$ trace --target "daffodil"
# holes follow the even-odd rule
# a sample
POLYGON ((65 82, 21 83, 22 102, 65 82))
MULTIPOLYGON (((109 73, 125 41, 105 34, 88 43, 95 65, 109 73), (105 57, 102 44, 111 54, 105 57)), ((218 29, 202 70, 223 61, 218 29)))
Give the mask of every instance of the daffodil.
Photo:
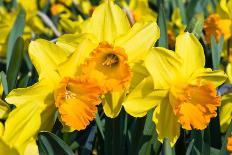
POLYGON ((70 54, 69 52, 50 42, 45 40, 40 39, 32 42, 29 46, 29 55, 39 75, 39 81, 30 87, 24 88, 19 88, 11 91, 6 98, 7 102, 15 105, 16 107, 9 115, 5 123, 5 129, 2 138, 10 147, 13 147, 20 151, 26 151, 26 143, 32 138, 32 142, 36 137, 38 132, 42 130, 50 131, 51 130, 56 119, 55 113, 58 108, 59 116, 63 124, 74 130, 82 130, 94 119, 97 111, 97 105, 101 102, 99 98, 100 94, 102 91, 95 81, 85 76, 76 73, 80 68, 80 64, 83 63, 83 56, 89 52, 90 47, 86 46, 88 41, 83 41, 77 49, 69 59, 67 59, 70 54), (75 62, 70 67, 69 62, 75 58, 75 62))
MULTIPOLYGON (((156 130, 158 134, 158 139, 162 142, 165 137, 169 139, 172 146, 174 145, 179 136, 180 130, 181 127, 187 130, 197 129, 202 130, 206 128, 209 123, 211 118, 216 116, 216 110, 219 105, 220 107, 220 98, 217 94, 216 87, 223 83, 227 76, 221 71, 213 71, 208 68, 204 68, 205 62, 204 52, 200 43, 194 35, 190 33, 185 33, 178 36, 176 40, 176 48, 175 52, 159 47, 152 49, 147 56, 145 60, 145 65, 152 77, 154 85, 150 87, 155 95, 153 104, 147 104, 140 105, 148 108, 146 109, 156 108, 153 114, 153 120, 156 125, 156 130)), ((131 111, 131 106, 126 108, 126 111, 133 116, 135 116, 139 113, 147 113, 143 109, 137 108, 136 111, 134 107, 131 111)), ((149 78, 146 82, 149 83, 149 78)))
POLYGON ((215 13, 210 15, 206 20, 204 24, 205 38, 208 44, 210 41, 211 36, 214 36, 216 38, 217 42, 223 34, 224 35, 224 39, 227 40, 231 37, 232 33, 232 0, 221 0, 217 8, 217 12, 215 13))
POLYGON ((119 114, 127 92, 134 83, 139 81, 132 80, 136 78, 137 69, 139 68, 139 61, 142 66, 142 62, 149 49, 152 47, 159 36, 159 30, 157 24, 154 22, 142 22, 136 23, 131 27, 126 15, 119 6, 118 6, 111 1, 106 1, 95 9, 92 16, 85 24, 86 24, 81 34, 74 35, 65 35, 58 40, 58 45, 64 48, 71 46, 74 50, 77 44, 73 44, 74 40, 77 40, 83 34, 90 34, 92 42, 90 47, 94 47, 85 60, 82 66, 82 73, 87 76, 90 77, 100 83, 105 95, 102 96, 104 113, 109 117, 114 118, 119 114))

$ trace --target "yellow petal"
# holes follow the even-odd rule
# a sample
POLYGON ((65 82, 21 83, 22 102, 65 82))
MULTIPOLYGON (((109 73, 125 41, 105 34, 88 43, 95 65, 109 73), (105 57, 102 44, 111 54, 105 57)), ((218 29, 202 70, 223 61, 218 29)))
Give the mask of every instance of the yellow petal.
POLYGON ((198 40, 193 34, 187 32, 178 36, 176 40, 176 51, 182 59, 183 61, 182 69, 182 73, 187 76, 190 76, 196 69, 203 68, 205 64, 205 60, 204 51, 202 46, 198 40))
POLYGON ((15 150, 17 149, 12 148, 8 145, 0 138, 0 146, 1 150, 0 148, 0 154, 3 155, 19 155, 19 153, 15 150))
POLYGON ((128 60, 129 62, 144 58, 148 51, 155 43, 160 36, 160 32, 158 27, 156 23, 154 22, 145 22, 143 23, 136 23, 131 29, 128 33, 116 39, 115 44, 117 46, 124 48, 128 56, 128 60))
POLYGON ((232 94, 228 94, 222 97, 222 101, 220 111, 220 122, 221 130, 222 132, 226 132, 226 131, 228 128, 230 124, 232 117, 232 94))
POLYGON ((150 77, 146 77, 142 82, 137 85, 137 87, 132 90, 124 101, 123 103, 124 109, 125 107, 126 112, 135 117, 142 117, 146 115, 148 111, 158 105, 165 95, 167 95, 167 91, 154 91, 152 78, 150 77))
POLYGON ((114 92, 105 94, 102 98, 102 102, 104 111, 107 117, 113 118, 117 117, 120 112, 122 105, 123 100, 125 96, 125 92, 121 91, 122 92, 114 92))
POLYGON ((212 69, 208 68, 201 68, 203 69, 199 69, 194 72, 191 78, 194 79, 198 78, 202 78, 208 81, 209 81, 213 82, 216 87, 217 87, 224 83, 227 78, 227 75, 223 72, 225 71, 218 70, 212 71, 212 69))
POLYGON ((227 66, 226 70, 228 77, 229 80, 231 84, 232 82, 232 63, 229 63, 227 66))
POLYGON ((40 78, 44 77, 48 77, 47 76, 51 71, 56 69, 58 65, 66 60, 68 55, 68 52, 67 52, 61 48, 51 42, 42 39, 38 39, 38 40, 31 42, 29 46, 29 54, 32 61, 36 69, 39 74, 40 78))
POLYGON ((82 34, 66 34, 59 37, 56 43, 57 45, 70 53, 72 53, 77 49, 79 44, 86 39, 88 39, 94 42, 96 42, 97 39, 91 34, 86 34, 80 33, 82 34))
POLYGON ((22 151, 23 151, 22 154, 25 155, 39 155, 39 152, 38 147, 36 143, 36 140, 32 138, 32 139, 25 143, 27 144, 24 144, 25 146, 22 151))
POLYGON ((149 74, 142 61, 138 62, 137 62, 133 64, 131 64, 132 74, 133 74, 132 77, 130 84, 130 90, 133 90, 144 78, 149 76, 149 74))
POLYGON ((54 87, 50 86, 51 81, 50 80, 46 80, 44 79, 29 87, 25 88, 18 88, 11 91, 6 98, 6 101, 11 104, 13 104, 17 107, 24 104, 35 102, 38 104, 46 103, 48 94, 52 93, 54 87))
POLYGON ((5 123, 5 128, 3 136, 3 139, 12 146, 14 146, 17 148, 19 147, 31 138, 35 136, 38 132, 41 124, 41 118, 40 116, 44 106, 42 106, 36 102, 30 102, 18 107, 15 109, 10 113, 8 118, 5 123))
POLYGON ((172 51, 168 50, 164 48, 154 48, 151 50, 150 51, 145 60, 145 65, 147 69, 151 75, 153 79, 154 83, 154 88, 157 89, 165 89, 169 88, 172 83, 172 81, 179 73, 179 69, 181 66, 181 61, 176 53, 172 51))
POLYGON ((153 121, 155 122, 156 126, 156 130, 158 134, 158 140, 162 142, 163 142, 164 138, 168 138, 170 140, 171 146, 174 146, 179 136, 180 132, 180 125, 177 121, 177 119, 173 112, 172 108, 167 98, 165 98, 162 102, 155 110, 153 114, 153 121))
POLYGON ((90 25, 87 26, 86 29, 82 30, 85 32, 94 34, 97 38, 99 42, 103 41, 107 41, 109 43, 113 43, 114 39, 118 36, 122 34, 123 34, 129 30, 130 26, 129 22, 126 15, 122 10, 120 7, 115 4, 110 0, 108 0, 104 2, 99 6, 95 9, 89 23, 90 25))
POLYGON ((72 77, 76 76, 80 74, 82 70, 81 69, 81 65, 85 62, 86 58, 88 58, 90 53, 97 47, 97 44, 96 44, 91 41, 87 39, 83 41, 79 45, 75 51, 69 58, 67 61, 61 64, 60 65, 58 69, 59 72, 62 77, 66 76, 70 76, 72 77))

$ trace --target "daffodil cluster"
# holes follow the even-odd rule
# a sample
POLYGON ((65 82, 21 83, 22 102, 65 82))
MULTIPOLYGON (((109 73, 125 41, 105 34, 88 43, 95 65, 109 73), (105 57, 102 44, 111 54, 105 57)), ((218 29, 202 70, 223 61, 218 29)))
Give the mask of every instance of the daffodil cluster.
MULTIPOLYGON (((39 131, 51 131, 57 120, 62 124, 64 132, 79 131, 84 130, 95 118, 100 106, 106 116, 115 120, 123 109, 131 116, 136 118, 146 116, 149 111, 153 112, 152 120, 155 125, 155 130, 158 135, 158 139, 162 144, 164 139, 168 138, 173 148, 179 137, 181 128, 188 131, 197 130, 203 130, 207 128, 211 119, 217 116, 217 110, 221 105, 221 97, 216 90, 227 80, 227 75, 221 70, 214 70, 206 67, 206 60, 202 44, 194 34, 184 31, 186 27, 181 20, 179 10, 175 10, 168 27, 172 41, 170 45, 171 50, 163 47, 156 47, 156 43, 160 36, 160 29, 157 24, 157 15, 152 9, 148 8, 148 0, 131 0, 129 4, 124 1, 119 1, 118 5, 110 0, 103 1, 97 6, 93 6, 90 1, 41 1, 40 6, 51 5, 50 12, 53 17, 60 15, 58 31, 69 34, 60 35, 55 41, 43 39, 38 39, 31 41, 28 47, 28 53, 31 61, 38 75, 37 82, 25 88, 15 88, 5 97, 5 101, 0 100, 0 119, 5 121, 0 123, 0 154, 18 155, 35 155, 40 153, 36 142, 39 131), (86 16, 74 16, 68 7, 75 6, 86 16), (178 26, 180 32, 176 38, 173 33, 173 26, 178 26)), ((231 23, 231 16, 228 14, 229 19, 222 19, 217 15, 212 15, 206 20, 204 28, 205 32, 205 40, 209 42, 211 35, 215 35, 217 42, 219 38, 218 34, 223 35, 225 39, 231 38, 231 23), (218 31, 211 27, 211 22, 217 25, 218 31)), ((26 23, 31 33, 36 31, 50 33, 50 29, 44 27, 37 15, 37 7, 32 2, 18 1, 28 14, 26 18, 26 23), (36 20, 39 24, 31 21, 36 20)), ((223 97, 223 106, 220 110, 222 129, 227 128, 231 119, 231 99, 231 94, 223 97), (225 99, 230 101, 225 103, 225 99)), ((3 14, 0 18, 5 25, 3 30, 2 45, 5 45, 6 39, 15 19, 6 10, 2 10, 3 14)), ((227 73, 231 84, 232 68, 231 61, 227 68, 227 73)), ((222 0, 220 5, 224 12, 228 13, 232 10, 228 7, 227 12, 222 0)), ((227 5, 232 4, 230 0, 227 5)), ((2 95, 2 84, 0 91, 2 95)), ((0 50, 4 49, 0 45, 0 50)))

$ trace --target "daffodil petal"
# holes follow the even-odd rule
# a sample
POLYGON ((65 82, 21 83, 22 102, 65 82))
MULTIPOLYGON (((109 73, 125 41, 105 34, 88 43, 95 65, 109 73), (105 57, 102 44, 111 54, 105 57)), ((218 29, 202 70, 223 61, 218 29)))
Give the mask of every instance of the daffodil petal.
POLYGON ((25 155, 39 155, 39 152, 38 147, 36 143, 36 140, 32 138, 33 139, 29 140, 25 145, 24 143, 25 147, 24 149, 23 147, 23 151, 22 154, 25 155))
POLYGON ((127 34, 120 36, 122 37, 117 38, 115 42, 115 46, 118 46, 124 48, 128 56, 128 61, 131 62, 140 59, 144 58, 148 51, 154 44, 160 36, 160 32, 158 27, 156 23, 154 22, 143 22, 139 23, 136 23, 127 34))
POLYGON ((167 98, 165 98, 162 102, 155 110, 153 114, 153 121, 155 122, 156 126, 156 130, 158 134, 158 140, 162 142, 163 142, 164 138, 168 138, 170 140, 171 146, 174 146, 179 136, 180 132, 180 124, 179 124, 177 119, 173 112, 172 108, 167 98))
POLYGON ((146 115, 149 110, 153 108, 159 104, 163 97, 167 95, 167 90, 161 91, 154 91, 153 82, 152 78, 150 77, 146 77, 142 82, 137 85, 137 87, 132 90, 127 97, 123 103, 123 105, 127 113, 135 117, 142 117, 146 115))
POLYGON ((122 34, 123 34, 129 30, 130 26, 129 22, 126 15, 122 10, 120 7, 115 4, 110 0, 104 2, 94 10, 93 14, 89 22, 90 25, 87 26, 86 29, 82 30, 85 32, 94 34, 97 38, 99 42, 103 41, 107 41, 109 43, 113 43, 114 39, 118 36, 122 34))
POLYGON ((176 53, 172 51, 168 50, 164 48, 154 48, 151 50, 150 51, 145 59, 145 65, 147 69, 151 75, 153 79, 154 83, 154 88, 157 89, 167 89, 170 87, 172 80, 176 77, 179 72, 179 68, 181 67, 181 61, 176 53))
POLYGON ((226 131, 228 128, 230 124, 232 117, 232 94, 228 94, 222 97, 222 104, 220 110, 220 122, 221 130, 222 132, 226 132, 226 131))
POLYGON ((78 46, 83 40, 88 39, 94 42, 97 42, 97 40, 94 35, 85 33, 84 34, 80 33, 82 34, 66 34, 59 37, 56 43, 59 47, 63 48, 64 50, 69 52, 70 54, 74 52, 78 47, 78 46))
POLYGON ((205 64, 205 60, 204 51, 202 46, 196 37, 191 33, 186 32, 186 33, 181 34, 177 37, 176 42, 176 50, 175 50, 182 59, 183 61, 182 69, 182 73, 187 76, 190 76, 196 69, 203 68, 205 64))
POLYGON ((45 80, 41 80, 41 81, 29 87, 25 88, 18 88, 13 90, 7 95, 6 100, 8 103, 13 104, 17 107, 21 105, 23 105, 29 103, 35 102, 38 104, 45 103, 45 102, 47 98, 48 94, 52 93, 53 89, 54 88, 50 86, 51 81, 45 80))
POLYGON ((58 69, 59 73, 64 77, 65 76, 69 76, 73 77, 79 75, 81 72, 82 71, 81 66, 90 55, 90 54, 97 46, 97 44, 88 39, 82 41, 77 48, 69 58, 68 60, 61 64, 60 65, 58 69))
POLYGON ((19 155, 19 154, 16 149, 12 148, 8 145, 0 138, 0 146, 1 150, 0 148, 0 154, 3 155, 19 155))
POLYGON ((38 39, 38 40, 31 42, 29 46, 29 54, 32 61, 38 73, 40 78, 45 77, 47 77, 51 71, 56 69, 58 65, 66 60, 69 53, 53 43, 42 39, 38 39))
POLYGON ((103 108, 105 113, 107 117, 113 118, 117 117, 120 112, 122 105, 123 100, 125 96, 125 92, 121 91, 122 92, 114 92, 105 94, 102 99, 103 108))
POLYGON ((141 62, 132 63, 134 64, 130 65, 132 70, 132 78, 130 84, 130 90, 132 90, 145 78, 149 76, 149 74, 143 62, 144 61, 139 61, 141 62))
POLYGON ((41 124, 41 116, 40 118, 41 113, 44 108, 45 107, 35 102, 29 102, 25 104, 19 107, 18 107, 11 112, 5 123, 5 128, 3 136, 3 139, 7 142, 13 146, 17 148, 19 147, 31 138, 35 136, 38 132, 41 124))
POLYGON ((229 80, 231 84, 232 82, 232 63, 229 63, 227 66, 226 70, 228 77, 229 80))
POLYGON ((212 71, 212 69, 208 68, 203 68, 201 69, 200 69, 194 72, 191 78, 194 79, 198 78, 202 78, 208 81, 209 81, 213 82, 216 87, 217 87, 224 83, 227 78, 227 75, 223 72, 225 71, 218 70, 212 71))

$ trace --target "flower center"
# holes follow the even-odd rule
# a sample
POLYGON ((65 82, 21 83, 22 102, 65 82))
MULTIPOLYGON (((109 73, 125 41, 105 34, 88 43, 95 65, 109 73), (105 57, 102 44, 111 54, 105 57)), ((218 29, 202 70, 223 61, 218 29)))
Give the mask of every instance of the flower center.
POLYGON ((216 110, 219 105, 220 107, 220 99, 217 95, 216 89, 213 83, 208 82, 203 80, 199 80, 199 81, 193 84, 190 84, 174 86, 170 89, 169 99, 175 115, 177 116, 179 122, 182 126, 182 128, 189 130, 194 129, 198 129, 202 130, 206 128, 211 118, 216 116, 216 110))
POLYGON ((117 55, 113 54, 108 54, 106 57, 105 61, 101 64, 104 66, 110 66, 111 67, 113 65, 117 65, 119 63, 119 59, 117 55))
POLYGON ((111 45, 106 42, 101 42, 96 49, 93 50, 89 59, 88 58, 82 68, 83 74, 94 79, 100 83, 102 84, 102 88, 105 92, 114 91, 118 91, 128 86, 131 79, 131 70, 129 65, 127 62, 127 55, 122 47, 115 47, 111 45))

